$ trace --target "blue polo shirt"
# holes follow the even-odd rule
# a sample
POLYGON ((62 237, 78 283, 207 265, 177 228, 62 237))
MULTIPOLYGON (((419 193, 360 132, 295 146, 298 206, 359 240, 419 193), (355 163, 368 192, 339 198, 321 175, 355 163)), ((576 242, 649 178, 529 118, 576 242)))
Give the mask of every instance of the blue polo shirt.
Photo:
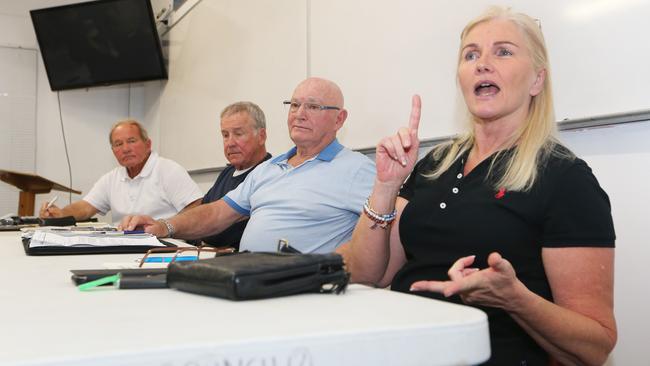
POLYGON ((224 197, 224 201, 237 212, 250 218, 241 240, 240 250, 261 251, 276 251, 278 239, 287 239, 290 245, 304 253, 325 253, 334 251, 337 247, 350 239, 366 198, 370 195, 376 173, 374 164, 366 155, 346 149, 336 139, 315 157, 294 168, 287 162, 297 152, 295 147, 287 152, 261 164, 235 189, 231 191, 224 197))

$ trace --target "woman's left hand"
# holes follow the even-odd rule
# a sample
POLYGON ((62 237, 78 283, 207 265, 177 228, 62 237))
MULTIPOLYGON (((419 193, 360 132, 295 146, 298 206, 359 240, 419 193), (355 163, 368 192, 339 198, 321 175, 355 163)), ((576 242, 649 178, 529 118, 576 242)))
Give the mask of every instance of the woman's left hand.
POLYGON ((475 256, 464 257, 457 260, 450 268, 448 272, 450 281, 417 281, 411 285, 410 291, 428 291, 441 293, 448 297, 454 295, 459 295, 464 303, 501 308, 513 307, 513 301, 516 297, 516 292, 520 290, 523 285, 518 279, 512 265, 498 253, 494 252, 488 256, 488 267, 482 270, 470 267, 475 260, 475 256))

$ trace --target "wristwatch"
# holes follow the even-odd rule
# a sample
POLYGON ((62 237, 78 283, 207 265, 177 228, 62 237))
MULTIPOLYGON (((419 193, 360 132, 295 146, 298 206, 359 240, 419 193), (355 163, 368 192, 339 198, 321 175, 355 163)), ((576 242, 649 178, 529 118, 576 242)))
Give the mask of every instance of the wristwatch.
POLYGON ((158 221, 160 222, 166 227, 167 231, 168 232, 166 237, 171 238, 173 238, 174 232, 175 234, 175 229, 173 225, 166 219, 159 219, 158 221))

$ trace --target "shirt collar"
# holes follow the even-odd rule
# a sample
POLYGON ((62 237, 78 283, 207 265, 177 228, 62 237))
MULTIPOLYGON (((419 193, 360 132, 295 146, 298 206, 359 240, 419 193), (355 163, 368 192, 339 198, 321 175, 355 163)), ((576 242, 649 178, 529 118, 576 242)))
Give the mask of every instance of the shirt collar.
MULTIPOLYGON (((137 176, 131 179, 137 179, 139 177, 147 177, 151 174, 156 163, 158 159, 158 155, 156 152, 152 151, 147 159, 146 163, 141 171, 137 176)), ((120 170, 121 178, 122 182, 132 178, 128 177, 128 172, 126 168, 122 166, 120 170)))
POLYGON ((247 172, 248 171, 254 168, 256 166, 250 166, 250 167, 240 170, 235 169, 232 175, 234 177, 236 177, 247 172))
MULTIPOLYGON (((334 159, 335 156, 343 149, 343 145, 340 144, 336 138, 322 150, 321 149, 320 153, 314 158, 319 160, 328 162, 334 159)), ((291 157, 296 154, 297 149, 296 145, 287 152, 276 157, 271 160, 271 163, 276 163, 286 161, 291 157)))

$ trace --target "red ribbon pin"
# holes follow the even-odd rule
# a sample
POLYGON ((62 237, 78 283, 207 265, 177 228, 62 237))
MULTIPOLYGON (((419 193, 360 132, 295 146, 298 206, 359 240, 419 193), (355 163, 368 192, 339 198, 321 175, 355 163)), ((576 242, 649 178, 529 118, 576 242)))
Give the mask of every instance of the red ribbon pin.
POLYGON ((498 199, 500 199, 504 197, 506 192, 505 188, 500 188, 498 192, 495 194, 495 198, 498 199))

